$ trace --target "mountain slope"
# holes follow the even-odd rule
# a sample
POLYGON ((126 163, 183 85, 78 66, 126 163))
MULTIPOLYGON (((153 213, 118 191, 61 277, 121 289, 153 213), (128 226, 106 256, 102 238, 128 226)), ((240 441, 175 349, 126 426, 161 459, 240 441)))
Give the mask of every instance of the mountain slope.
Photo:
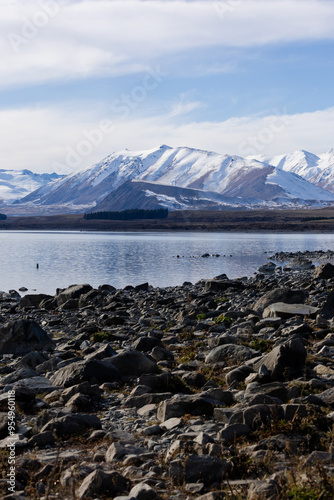
MULTIPOLYGON (((131 152, 127 150, 114 153, 90 168, 57 181, 50 186, 45 186, 24 198, 19 202, 41 205, 58 205, 95 207, 106 197, 122 186, 125 182, 133 180, 197 190, 215 192, 228 197, 252 198, 254 203, 265 202, 269 205, 280 197, 286 204, 290 200, 292 204, 301 203, 334 202, 334 195, 310 183, 296 174, 271 165, 269 161, 225 155, 189 148, 171 148, 166 145, 152 150, 131 152)), ((288 160, 279 161, 280 166, 288 165, 288 160)), ((304 159, 300 158, 300 164, 304 167, 304 159)))
POLYGON ((330 150, 318 156, 306 151, 302 150, 286 155, 276 156, 270 157, 262 155, 251 156, 247 157, 248 159, 255 160, 277 167, 279 169, 297 174, 312 183, 329 191, 334 192, 334 149, 330 149, 330 150))
POLYGON ((11 203, 25 196, 41 187, 53 182, 64 177, 55 173, 51 174, 40 174, 34 173, 28 170, 10 170, 0 169, 0 203, 11 203))

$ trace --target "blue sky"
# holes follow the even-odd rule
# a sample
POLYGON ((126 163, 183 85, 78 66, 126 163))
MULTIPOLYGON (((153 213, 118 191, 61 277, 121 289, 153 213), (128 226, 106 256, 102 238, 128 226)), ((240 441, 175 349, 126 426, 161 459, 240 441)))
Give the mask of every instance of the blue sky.
POLYGON ((334 2, 327 0, 209 0, 202 1, 156 0, 43 0, 27 2, 23 0, 0 0, 0 53, 2 63, 0 69, 0 168, 18 169, 27 168, 37 172, 71 172, 85 168, 114 151, 123 149, 142 150, 165 144, 175 147, 186 146, 231 154, 283 154, 299 149, 320 153, 334 147, 334 49, 334 2))

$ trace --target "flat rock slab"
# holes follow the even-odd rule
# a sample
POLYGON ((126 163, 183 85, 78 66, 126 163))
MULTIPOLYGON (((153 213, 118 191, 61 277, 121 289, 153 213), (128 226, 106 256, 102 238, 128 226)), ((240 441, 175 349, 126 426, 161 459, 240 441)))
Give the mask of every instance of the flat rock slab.
POLYGON ((263 313, 263 318, 270 318, 275 317, 288 318, 296 316, 305 316, 314 317, 318 313, 319 309, 318 308, 303 304, 287 304, 282 302, 278 302, 268 306, 263 313))

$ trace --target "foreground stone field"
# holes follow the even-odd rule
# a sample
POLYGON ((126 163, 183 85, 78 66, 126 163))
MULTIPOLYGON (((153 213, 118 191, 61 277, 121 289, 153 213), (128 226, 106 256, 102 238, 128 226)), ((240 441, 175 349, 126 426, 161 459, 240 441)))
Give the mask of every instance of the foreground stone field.
POLYGON ((22 297, 15 291, 0 294, 0 422, 1 498, 96 499, 132 500, 177 499, 214 500, 224 498, 244 499, 315 498, 330 499, 334 497, 333 433, 334 415, 334 267, 326 263, 314 269, 302 254, 283 270, 272 265, 264 266, 255 277, 230 280, 224 275, 206 281, 169 288, 152 288, 147 284, 117 290, 110 285, 103 285, 96 290, 88 285, 74 285, 51 296, 29 294, 22 297), (16 402, 16 494, 8 493, 8 392, 13 390, 16 402))

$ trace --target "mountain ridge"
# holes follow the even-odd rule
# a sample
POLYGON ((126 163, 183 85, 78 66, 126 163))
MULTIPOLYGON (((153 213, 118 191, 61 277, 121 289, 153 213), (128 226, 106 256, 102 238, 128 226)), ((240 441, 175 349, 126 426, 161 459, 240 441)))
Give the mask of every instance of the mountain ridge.
MULTIPOLYGON (((278 206, 283 199, 282 206, 321 205, 334 203, 334 149, 318 156, 303 150, 284 155, 278 155, 271 157, 261 155, 243 158, 236 155, 221 154, 210 151, 186 147, 173 148, 164 144, 159 147, 141 151, 122 150, 111 154, 92 166, 57 180, 49 185, 45 185, 19 200, 19 204, 47 206, 61 205, 73 210, 86 207, 87 211, 92 211, 100 205, 106 197, 110 198, 115 191, 128 181, 140 181, 163 186, 175 187, 175 210, 180 203, 180 189, 195 189, 205 192, 216 193, 231 200, 232 205, 236 203, 234 199, 239 199, 241 205, 278 206), (310 182, 316 178, 317 182, 310 182)), ((160 199, 161 206, 165 206, 160 194, 155 193, 160 199)), ((192 207, 196 196, 190 196, 192 207)), ((171 190, 169 196, 173 198, 171 190)))

